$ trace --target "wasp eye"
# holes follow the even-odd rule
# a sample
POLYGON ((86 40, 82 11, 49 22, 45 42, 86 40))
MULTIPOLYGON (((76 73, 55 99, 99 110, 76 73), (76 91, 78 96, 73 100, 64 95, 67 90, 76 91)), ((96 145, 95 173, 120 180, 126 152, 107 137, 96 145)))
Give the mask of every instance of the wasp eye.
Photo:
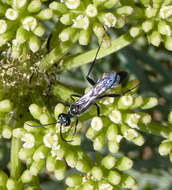
POLYGON ((78 106, 76 105, 72 105, 70 109, 70 113, 73 115, 79 114, 78 113, 78 106))

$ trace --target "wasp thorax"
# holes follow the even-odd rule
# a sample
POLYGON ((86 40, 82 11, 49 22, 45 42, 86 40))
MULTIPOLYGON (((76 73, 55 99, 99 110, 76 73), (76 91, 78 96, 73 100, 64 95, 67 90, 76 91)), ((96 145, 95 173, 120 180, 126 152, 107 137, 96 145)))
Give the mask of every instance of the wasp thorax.
POLYGON ((65 126, 71 125, 69 124, 71 123, 70 116, 67 114, 65 114, 63 113, 58 116, 59 123, 65 126))

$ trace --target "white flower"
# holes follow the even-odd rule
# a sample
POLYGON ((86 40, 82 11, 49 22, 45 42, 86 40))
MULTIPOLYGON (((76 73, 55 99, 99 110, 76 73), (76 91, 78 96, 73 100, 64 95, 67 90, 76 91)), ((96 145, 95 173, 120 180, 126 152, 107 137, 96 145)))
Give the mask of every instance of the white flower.
POLYGON ((117 124, 121 123, 122 119, 121 112, 118 110, 113 110, 109 116, 110 120, 115 123, 117 124))
POLYGON ((103 124, 102 119, 99 117, 94 117, 91 122, 91 126, 94 130, 99 131, 101 128, 102 130, 103 124))
POLYGON ((80 0, 65 0, 65 2, 66 6, 70 9, 77 9, 78 8, 80 4, 80 0))
POLYGON ((74 25, 73 23, 72 27, 77 28, 83 29, 86 30, 87 29, 89 25, 89 21, 88 17, 87 17, 83 15, 81 15, 77 16, 77 17, 74 21, 73 19, 74 25))
POLYGON ((93 4, 89 4, 86 9, 86 12, 87 16, 91 17, 95 17, 96 16, 98 12, 97 13, 97 9, 93 4))
POLYGON ((28 133, 24 134, 21 140, 24 142, 23 146, 24 148, 28 148, 28 149, 33 147, 35 144, 35 138, 31 133, 28 133))
POLYGON ((130 127, 134 128, 138 128, 138 126, 137 125, 140 118, 140 115, 139 115, 135 113, 136 114, 130 114, 127 118, 126 122, 130 127))
POLYGON ((28 31, 32 30, 30 31, 32 31, 36 28, 37 24, 37 20, 33 17, 30 16, 26 17, 23 21, 23 27, 28 31))
POLYGON ((12 20, 16 20, 18 16, 18 12, 15 10, 11 8, 9 8, 8 10, 7 8, 5 15, 7 19, 12 20))
POLYGON ((104 19, 105 25, 109 27, 114 27, 116 23, 117 19, 116 18, 113 14, 109 12, 110 13, 106 13, 104 19))
POLYGON ((172 16, 172 5, 168 5, 170 6, 163 6, 160 10, 160 17, 164 19, 168 18, 168 17, 172 16))
POLYGON ((48 133, 43 137, 43 141, 46 147, 51 148, 57 144, 58 140, 58 136, 56 134, 54 135, 50 133, 48 133))

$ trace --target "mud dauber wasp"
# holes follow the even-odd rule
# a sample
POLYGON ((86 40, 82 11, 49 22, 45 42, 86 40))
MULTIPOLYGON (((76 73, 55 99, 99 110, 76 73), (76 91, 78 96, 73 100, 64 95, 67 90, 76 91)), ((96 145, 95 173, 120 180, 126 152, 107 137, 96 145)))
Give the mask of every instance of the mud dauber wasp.
POLYGON ((128 77, 128 73, 124 71, 118 72, 117 73, 113 71, 111 72, 104 73, 100 79, 96 82, 89 76, 96 62, 96 59, 98 55, 100 49, 103 42, 104 36, 103 36, 102 40, 99 46, 94 59, 90 67, 87 75, 86 76, 87 81, 92 85, 92 87, 87 93, 82 96, 78 94, 72 94, 70 95, 72 100, 75 101, 73 104, 68 104, 69 108, 68 113, 62 113, 58 116, 58 120, 57 122, 41 125, 32 125, 25 123, 28 125, 34 127, 43 127, 59 123, 60 125, 60 135, 62 140, 66 142, 70 142, 73 140, 65 140, 63 136, 62 130, 62 126, 69 126, 71 123, 71 118, 76 117, 76 121, 73 136, 76 132, 78 123, 78 116, 85 112, 91 105, 95 105, 97 109, 97 115, 100 116, 100 108, 98 104, 97 105, 96 100, 99 100, 105 97, 120 97, 131 91, 137 87, 138 85, 132 88, 127 90, 124 92, 120 94, 105 94, 109 89, 113 89, 117 87, 118 85, 123 83, 127 78, 128 77), (77 97, 79 98, 77 101, 72 97, 77 97))

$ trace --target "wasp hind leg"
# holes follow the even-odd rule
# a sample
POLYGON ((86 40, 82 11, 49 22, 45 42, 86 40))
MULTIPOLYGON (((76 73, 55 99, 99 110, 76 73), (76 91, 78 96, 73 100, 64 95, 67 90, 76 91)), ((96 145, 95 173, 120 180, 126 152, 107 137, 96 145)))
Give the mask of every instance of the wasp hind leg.
POLYGON ((98 104, 96 103, 93 104, 96 106, 97 110, 97 116, 100 117, 100 108, 98 104))

